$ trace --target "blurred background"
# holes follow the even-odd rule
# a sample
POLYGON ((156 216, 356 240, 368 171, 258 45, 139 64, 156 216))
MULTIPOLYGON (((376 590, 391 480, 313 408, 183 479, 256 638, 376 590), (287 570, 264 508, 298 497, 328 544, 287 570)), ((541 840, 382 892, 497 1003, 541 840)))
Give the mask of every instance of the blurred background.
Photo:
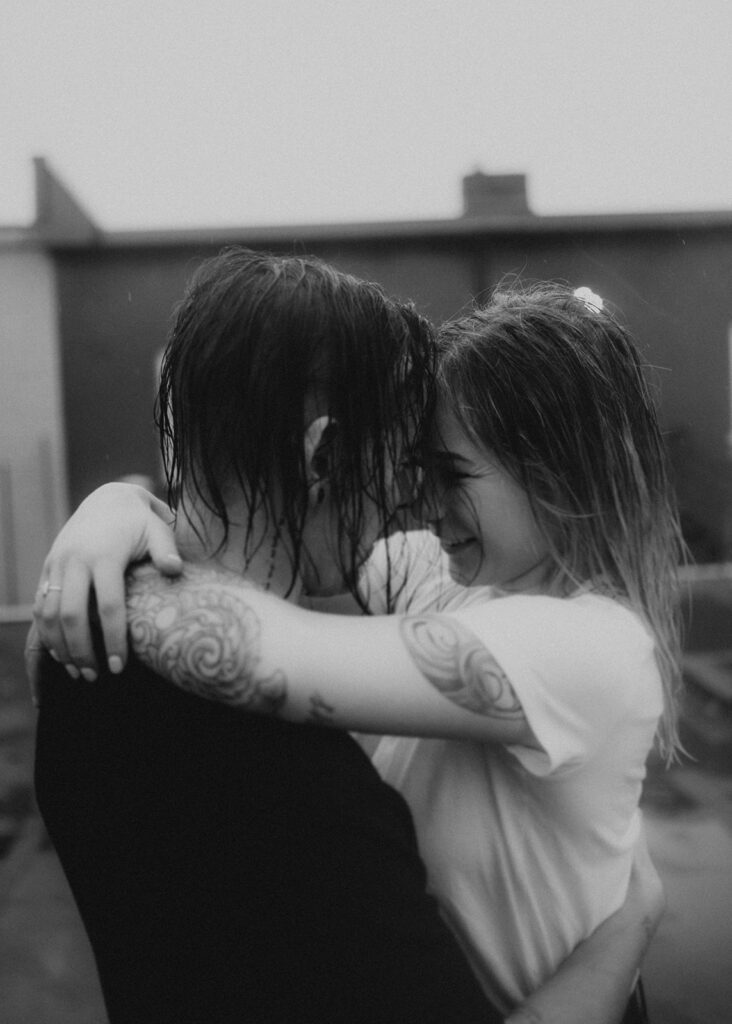
POLYGON ((87 0, 5 0, 0 45, 0 639, 0 1000, 4 1024, 103 1021, 85 942, 34 808, 31 789, 33 713, 22 676, 20 651, 43 558, 61 522, 90 490, 108 480, 136 476, 162 487, 152 408, 157 369, 172 308, 197 262, 229 244, 312 253, 414 302, 438 323, 507 277, 557 279, 592 289, 631 327, 652 369, 693 564, 685 573, 685 736, 694 759, 667 774, 651 763, 646 799, 653 850, 669 892, 669 911, 649 957, 650 1000, 658 1022, 718 1024, 732 1020, 732 576, 732 7, 727 0, 617 0, 611 5, 570 0, 373 0, 367 5, 351 0, 220 0, 100 5, 87 0))

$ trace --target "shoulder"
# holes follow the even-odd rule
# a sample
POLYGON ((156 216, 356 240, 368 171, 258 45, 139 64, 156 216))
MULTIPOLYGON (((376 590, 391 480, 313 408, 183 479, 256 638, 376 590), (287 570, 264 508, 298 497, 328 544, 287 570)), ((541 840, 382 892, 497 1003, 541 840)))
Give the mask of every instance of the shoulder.
POLYGON ((611 598, 589 593, 567 598, 529 595, 510 595, 458 612, 457 616, 476 633, 508 678, 520 702, 526 719, 548 759, 537 763, 535 754, 530 755, 533 772, 543 773, 564 764, 581 764, 632 723, 654 725, 662 705, 662 688, 653 639, 637 613, 611 598))
POLYGON ((436 537, 427 530, 394 534, 376 543, 372 552, 362 571, 359 586, 362 594, 372 612, 383 613, 387 611, 387 593, 391 594, 393 610, 403 614, 437 607, 444 588, 451 583, 445 558, 436 537))
POLYGON ((638 614, 620 601, 593 593, 584 593, 564 598, 543 595, 523 594, 493 596, 492 600, 476 600, 458 612, 459 616, 466 621, 470 620, 478 628, 499 623, 505 628, 527 631, 543 638, 550 645, 554 638, 575 638, 579 640, 590 635, 594 642, 614 642, 620 639, 646 647, 653 645, 653 639, 638 614))
POLYGON ((495 595, 494 587, 466 587, 451 578, 448 559, 435 535, 428 530, 395 534, 377 544, 364 572, 363 583, 370 593, 369 606, 373 612, 385 612, 385 585, 387 578, 391 580, 392 610, 402 614, 418 614, 426 612, 450 612, 476 604, 481 604, 495 595))
POLYGON ((591 593, 584 593, 574 597, 562 598, 539 595, 508 595, 460 610, 455 614, 470 627, 508 671, 509 663, 517 674, 522 669, 540 674, 544 679, 561 679, 563 687, 573 689, 572 681, 596 692, 610 688, 620 700, 625 681, 633 689, 641 674, 646 672, 655 680, 656 672, 654 639, 638 615, 624 604, 611 598, 591 593))
POLYGON ((563 628, 577 636, 577 640, 585 645, 591 645, 598 656, 612 656, 618 665, 626 669, 637 665, 638 661, 654 656, 655 640, 649 628, 638 613, 625 602, 609 596, 589 592, 565 599, 554 599, 561 609, 557 611, 557 625, 563 621, 563 628))

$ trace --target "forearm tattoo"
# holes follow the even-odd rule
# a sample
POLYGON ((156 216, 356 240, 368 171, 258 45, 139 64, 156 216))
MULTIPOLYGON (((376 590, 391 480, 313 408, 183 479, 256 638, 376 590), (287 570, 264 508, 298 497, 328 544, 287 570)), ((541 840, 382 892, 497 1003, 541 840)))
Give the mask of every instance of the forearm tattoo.
POLYGON ((129 630, 132 647, 139 659, 160 675, 193 694, 253 711, 278 713, 287 700, 287 680, 282 670, 267 674, 261 668, 259 620, 247 599, 247 590, 240 579, 234 586, 221 586, 221 575, 199 570, 181 579, 169 580, 148 569, 139 569, 128 579, 127 600, 129 630))
POLYGON ((445 615, 406 616, 400 620, 401 635, 411 657, 425 678, 444 696, 455 704, 477 714, 504 720, 522 718, 522 708, 506 675, 496 660, 471 630, 455 620, 445 615))

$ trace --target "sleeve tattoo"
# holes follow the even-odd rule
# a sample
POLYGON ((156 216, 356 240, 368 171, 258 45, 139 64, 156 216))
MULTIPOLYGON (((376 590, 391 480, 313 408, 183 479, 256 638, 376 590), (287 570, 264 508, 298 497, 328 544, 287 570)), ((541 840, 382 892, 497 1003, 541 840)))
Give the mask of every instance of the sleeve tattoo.
POLYGON ((287 699, 287 681, 283 671, 264 674, 261 665, 259 620, 246 599, 246 591, 240 580, 236 586, 222 586, 215 574, 197 573, 191 578, 168 581, 153 571, 137 570, 128 582, 127 603, 131 645, 142 662, 166 679, 193 694, 253 711, 279 713, 287 699))
POLYGON ((490 652, 470 629, 453 619, 443 615, 407 616, 399 621, 402 638, 414 663, 432 686, 454 704, 477 714, 504 720, 521 718, 523 714, 521 705, 505 673, 490 652))

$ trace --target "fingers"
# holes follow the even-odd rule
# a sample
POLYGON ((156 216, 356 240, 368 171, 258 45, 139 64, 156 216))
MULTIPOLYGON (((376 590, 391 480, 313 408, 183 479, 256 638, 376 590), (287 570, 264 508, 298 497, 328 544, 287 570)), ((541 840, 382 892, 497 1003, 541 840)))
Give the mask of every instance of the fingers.
POLYGON ((41 641, 74 677, 95 678, 98 669, 88 617, 91 592, 96 596, 100 625, 109 667, 113 672, 122 671, 127 655, 124 585, 124 573, 127 563, 152 555, 162 573, 176 575, 182 570, 168 524, 172 518, 171 510, 141 488, 121 483, 109 483, 89 495, 61 530, 45 561, 34 606, 34 615, 41 641), (153 538, 153 550, 149 551, 148 537, 153 538))
POLYGON ((58 653, 60 647, 62 654, 66 653, 65 643, 58 615, 60 601, 58 584, 54 583, 51 590, 51 578, 48 574, 48 567, 45 563, 42 575, 35 596, 33 608, 33 617, 39 643, 53 654, 60 661, 58 653))
POLYGON ((170 525, 161 519, 152 519, 147 524, 148 552, 151 560, 156 569, 164 575, 174 577, 181 574, 183 566, 182 560, 177 550, 174 535, 170 525))
POLYGON ((55 651, 71 676, 76 678, 79 672, 87 681, 94 681, 99 670, 93 642, 90 621, 90 597, 92 588, 96 583, 96 568, 90 569, 80 561, 72 560, 66 565, 57 610, 58 628, 63 638, 63 648, 55 651), (76 674, 72 668, 78 669, 76 674))
POLYGON ((99 561, 94 574, 94 584, 97 608, 109 670, 114 674, 121 672, 126 663, 128 654, 127 635, 127 622, 123 568, 114 560, 99 561))
POLYGON ((24 662, 32 700, 35 707, 39 707, 39 696, 40 666, 42 659, 43 650, 35 623, 32 623, 26 641, 24 651, 24 662))
POLYGON ((71 561, 61 570, 55 566, 53 582, 48 578, 37 593, 34 608, 34 618, 42 644, 49 649, 56 660, 62 662, 71 676, 77 679, 81 673, 87 678, 94 678, 97 670, 88 618, 89 596, 91 580, 88 569, 79 563, 71 561))
POLYGON ((145 492, 149 500, 149 507, 153 512, 157 516, 168 526, 173 526, 175 519, 175 514, 169 505, 149 492, 145 492))
POLYGON ((121 672, 127 660, 127 631, 123 568, 114 560, 98 559, 91 570, 81 561, 69 560, 64 567, 60 583, 40 586, 34 607, 34 616, 40 643, 49 649, 57 660, 63 663, 68 673, 74 678, 82 677, 89 681, 94 681, 100 668, 96 657, 90 621, 90 594, 93 588, 108 667, 113 673, 121 672))

